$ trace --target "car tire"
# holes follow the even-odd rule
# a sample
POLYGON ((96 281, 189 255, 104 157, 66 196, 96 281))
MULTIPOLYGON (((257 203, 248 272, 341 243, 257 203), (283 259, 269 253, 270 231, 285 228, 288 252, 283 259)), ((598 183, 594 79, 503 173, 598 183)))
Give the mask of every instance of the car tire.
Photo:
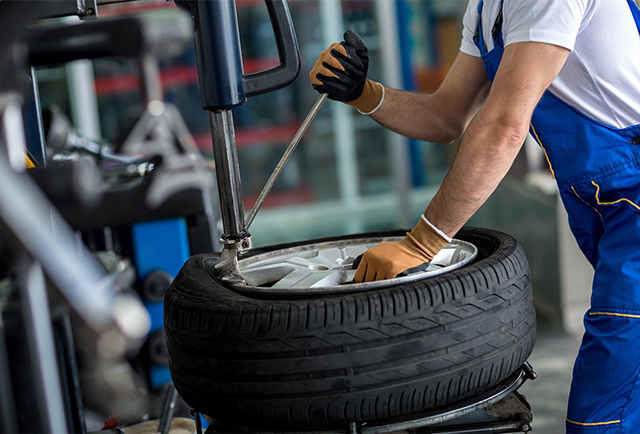
MULTIPOLYGON (((212 255, 197 255, 188 260, 167 291, 164 304, 164 320, 172 379, 181 397, 194 409, 226 425, 266 431, 280 430, 343 429, 353 423, 379 422, 444 406, 480 393, 499 383, 523 365, 533 349, 536 324, 528 262, 522 249, 511 236, 493 230, 464 228, 455 238, 475 244, 480 254, 472 264, 441 275, 397 285, 391 280, 387 286, 365 291, 355 289, 349 293, 273 295, 247 292, 219 281, 213 268, 218 257, 212 255)), ((259 249, 265 251, 283 246, 259 249)))

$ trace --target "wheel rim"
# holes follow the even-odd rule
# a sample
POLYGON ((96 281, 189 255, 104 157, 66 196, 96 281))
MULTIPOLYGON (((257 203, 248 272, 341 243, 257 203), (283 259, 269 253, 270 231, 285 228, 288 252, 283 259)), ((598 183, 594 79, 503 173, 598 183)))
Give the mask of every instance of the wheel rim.
POLYGON ((467 265, 476 258, 478 250, 472 243, 455 239, 439 252, 426 270, 401 277, 382 281, 362 283, 353 283, 355 272, 352 268, 353 261, 361 254, 383 241, 399 241, 403 237, 386 237, 382 238, 365 238, 315 243, 272 251, 239 260, 239 267, 247 285, 242 285, 242 289, 273 293, 318 292, 348 292, 406 283, 429 278, 449 272, 467 265))

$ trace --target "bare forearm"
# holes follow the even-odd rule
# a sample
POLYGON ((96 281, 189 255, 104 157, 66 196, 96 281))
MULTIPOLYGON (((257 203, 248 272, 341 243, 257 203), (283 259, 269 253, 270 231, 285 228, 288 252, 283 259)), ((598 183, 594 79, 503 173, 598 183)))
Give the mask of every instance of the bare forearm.
POLYGON ((371 117, 381 125, 399 134, 414 139, 447 144, 459 136, 458 131, 453 131, 446 123, 439 111, 437 99, 433 94, 410 92, 385 87, 385 96, 383 105, 371 117))
POLYGON ((527 135, 532 113, 541 96, 562 67, 569 53, 567 49, 557 46, 539 43, 516 43, 506 48, 499 68, 486 102, 465 133, 456 157, 444 181, 425 212, 427 219, 450 236, 454 235, 489 197, 510 168, 527 135))
POLYGON ((462 141, 454 162, 439 189, 427 208, 425 214, 428 220, 448 235, 453 236, 484 203, 497 187, 508 171, 517 155, 526 136, 526 127, 513 128, 509 127, 496 131, 495 126, 478 119, 469 128, 462 141))
POLYGON ((385 98, 383 104, 371 117, 383 126, 397 133, 414 139, 439 143, 449 143, 461 135, 460 128, 455 128, 443 112, 444 108, 440 102, 437 95, 405 91, 385 87, 385 98))
POLYGON ((456 59, 440 88, 432 94, 402 91, 385 87, 385 97, 381 107, 371 116, 380 124, 398 133, 415 139, 440 143, 449 143, 461 136, 486 99, 490 88, 490 84, 486 76, 482 62, 479 58, 460 53, 456 59))

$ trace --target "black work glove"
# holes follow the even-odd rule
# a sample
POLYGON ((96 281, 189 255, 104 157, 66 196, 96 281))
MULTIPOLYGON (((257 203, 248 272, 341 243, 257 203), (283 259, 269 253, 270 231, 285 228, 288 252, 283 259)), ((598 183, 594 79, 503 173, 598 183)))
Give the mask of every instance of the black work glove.
POLYGON ((350 102, 361 96, 367 76, 368 66, 368 50, 361 37, 351 29, 344 33, 344 41, 340 43, 334 43, 320 55, 310 74, 311 81, 314 89, 321 93, 327 93, 330 99, 343 102, 350 102))
POLYGON ((320 55, 309 75, 314 89, 320 93, 326 93, 330 99, 347 103, 364 112, 368 112, 377 107, 382 98, 382 85, 367 79, 368 66, 369 62, 368 50, 362 38, 351 29, 344 33, 344 41, 340 43, 334 43, 320 55))

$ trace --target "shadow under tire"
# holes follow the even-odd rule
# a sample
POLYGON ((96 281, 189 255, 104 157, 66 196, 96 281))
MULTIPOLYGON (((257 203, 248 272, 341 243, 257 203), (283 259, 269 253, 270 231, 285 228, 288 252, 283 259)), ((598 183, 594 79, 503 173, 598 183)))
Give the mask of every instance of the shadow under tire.
POLYGON ((479 250, 478 259, 472 264, 445 274, 406 284, 393 284, 374 290, 347 293, 323 295, 264 296, 239 291, 217 280, 213 272, 217 256, 197 255, 188 260, 166 293, 164 305, 164 320, 172 379, 181 397, 194 409, 226 425, 261 430, 315 430, 329 428, 345 429, 349 423, 378 422, 444 406, 480 393, 499 383, 524 364, 534 346, 536 325, 528 261, 522 249, 511 236, 493 230, 464 228, 455 237, 473 243, 479 250))

